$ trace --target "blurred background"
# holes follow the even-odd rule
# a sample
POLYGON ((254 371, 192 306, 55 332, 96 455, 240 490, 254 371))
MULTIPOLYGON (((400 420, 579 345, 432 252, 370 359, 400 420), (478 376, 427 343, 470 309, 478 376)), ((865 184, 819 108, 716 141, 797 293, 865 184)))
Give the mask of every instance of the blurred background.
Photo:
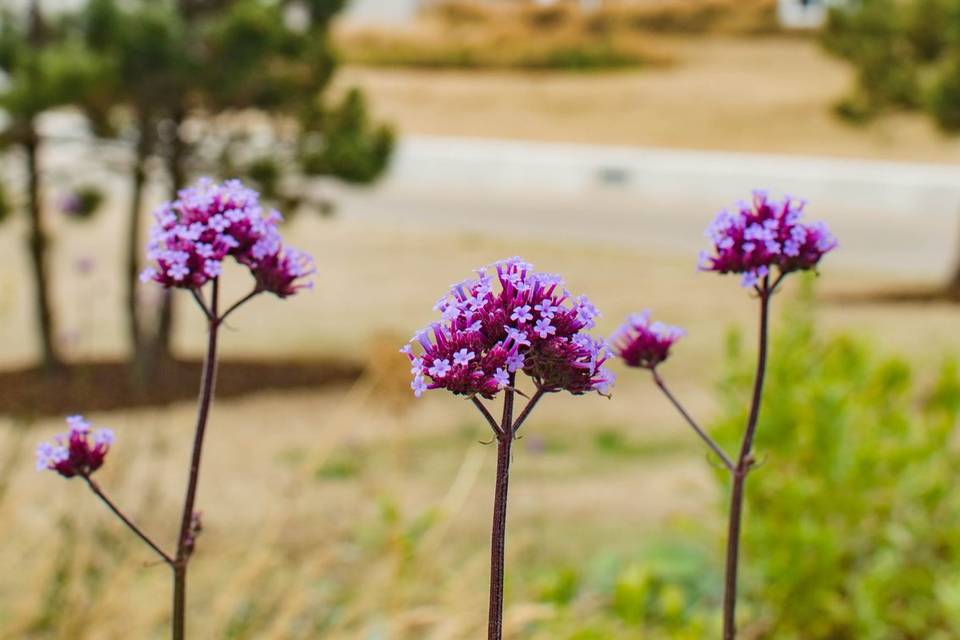
MULTIPOLYGON (((743 563, 743 637, 790 639, 960 639, 960 501, 957 497, 960 313, 960 76, 960 3, 956 0, 0 0, 0 474, 0 638, 166 638, 169 575, 79 484, 33 471, 33 447, 80 411, 119 436, 99 483, 156 538, 172 546, 186 471, 205 325, 192 303, 137 282, 151 209, 199 176, 242 177, 286 215, 285 238, 317 259, 316 290, 282 301, 259 297, 229 321, 199 498, 205 527, 191 571, 192 633, 197 638, 476 639, 485 625, 494 457, 483 422, 466 401, 435 393, 414 402, 399 345, 434 317, 433 301, 477 266, 516 254, 565 277, 572 292, 588 294, 604 314, 597 329, 606 336, 628 312, 650 307, 658 318, 689 330, 662 373, 691 410, 732 449, 743 423, 755 348, 755 303, 735 279, 695 271, 704 230, 716 212, 760 188, 807 199, 809 217, 827 221, 841 242, 815 279, 791 278, 776 303, 772 365, 757 445, 761 466, 749 481, 743 563)), ((645 374, 623 369, 613 398, 550 396, 528 424, 515 456, 508 549, 506 626, 509 638, 567 640, 717 637, 726 481, 645 374)), ((250 285, 239 270, 224 277, 228 297, 242 295, 250 285)))

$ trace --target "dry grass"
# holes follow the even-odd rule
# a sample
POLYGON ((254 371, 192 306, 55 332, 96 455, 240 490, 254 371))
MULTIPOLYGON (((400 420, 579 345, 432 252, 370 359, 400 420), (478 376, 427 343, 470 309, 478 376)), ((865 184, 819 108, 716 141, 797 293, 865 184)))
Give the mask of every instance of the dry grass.
POLYGON ((666 56, 647 43, 633 39, 614 37, 584 39, 575 33, 563 32, 532 38, 524 29, 511 27, 492 33, 460 33, 456 31, 435 31, 425 27, 400 34, 367 30, 343 37, 339 42, 345 61, 359 65, 432 69, 476 69, 577 70, 614 69, 662 64, 667 61, 666 56))
POLYGON ((960 140, 945 137, 921 116, 897 116, 857 128, 835 118, 832 107, 847 92, 853 79, 849 69, 821 51, 815 42, 790 38, 731 39, 715 38, 672 38, 666 46, 677 62, 669 67, 591 75, 395 70, 347 67, 337 80, 345 86, 358 85, 367 92, 378 113, 409 133, 458 136, 497 137, 606 144, 769 152, 949 162, 960 162, 960 140))
POLYGON ((717 35, 746 36, 775 34, 782 32, 776 17, 776 0, 637 0, 605 3, 598 11, 582 16, 588 29, 601 32, 609 32, 623 29, 643 33, 717 35))
POLYGON ((655 0, 657 1, 608 3, 598 10, 584 13, 576 2, 543 7, 529 3, 505 2, 498 3, 461 1, 436 3, 414 27, 403 31, 363 28, 343 28, 338 33, 337 41, 346 61, 360 65, 440 69, 596 70, 662 65, 672 60, 669 51, 658 43, 657 35, 670 34, 758 35, 778 32, 774 0, 655 0))
MULTIPOLYGON (((206 524, 191 583, 192 632, 200 638, 368 638, 381 632, 392 638, 475 639, 483 626, 486 566, 485 549, 493 455, 477 442, 485 433, 467 405, 439 397, 399 413, 380 404, 381 386, 374 378, 366 378, 352 387, 313 396, 270 394, 216 406, 200 498, 206 524)), ((11 452, 7 490, 0 504, 6 534, 0 560, 7 569, 0 578, 0 637, 102 640, 163 637, 168 598, 167 571, 117 525, 78 482, 67 483, 49 474, 36 477, 27 460, 30 443, 53 429, 54 422, 37 423, 25 438, 20 424, 0 423, 0 449, 11 452)), ((521 447, 517 455, 510 554, 514 560, 510 632, 520 638, 519 623, 533 611, 548 619, 554 612, 535 603, 534 577, 549 566, 579 565, 584 549, 629 552, 639 536, 678 516, 701 513, 712 498, 705 467, 683 442, 671 441, 655 462, 643 454, 604 454, 593 447, 594 431, 563 416, 567 401, 558 401, 542 413, 527 439, 545 439, 545 450, 521 447), (570 534, 568 522, 592 523, 570 534), (639 491, 649 497, 640 505, 634 500, 639 491)), ((169 540, 183 479, 191 406, 187 403, 164 410, 95 416, 98 422, 117 427, 121 439, 99 480, 159 539, 169 540)), ((625 436, 655 445, 661 436, 625 436)))
MULTIPOLYGON (((330 220, 302 216, 285 229, 292 243, 314 253, 320 265, 316 292, 281 302, 262 298, 236 315, 223 339, 226 354, 251 357, 340 356, 373 363, 358 384, 317 393, 270 392, 221 401, 215 405, 200 498, 206 525, 191 583, 194 638, 472 640, 483 632, 493 452, 477 443, 485 429, 467 404, 440 394, 412 404, 397 344, 433 317, 430 304, 447 285, 493 259, 520 253, 542 268, 566 274, 571 290, 588 292, 604 313, 599 331, 608 333, 624 314, 644 305, 691 332, 664 372, 697 414, 709 417, 725 332, 731 324, 751 329, 755 312, 736 283, 694 273, 691 257, 656 248, 625 249, 579 242, 412 228, 407 221, 357 222, 346 215, 330 220)), ((650 75, 537 79, 524 75, 351 72, 346 80, 360 80, 372 90, 375 102, 406 130, 434 133, 509 135, 746 148, 771 144, 882 156, 873 133, 837 139, 838 126, 813 117, 842 74, 801 42, 707 42, 690 48, 691 64, 650 75), (791 82, 772 82, 778 73, 791 75, 791 82)), ((604 554, 626 557, 682 520, 711 537, 715 491, 699 448, 646 378, 622 372, 616 399, 552 397, 532 419, 517 457, 512 491, 508 623, 511 638, 554 640, 561 636, 531 622, 556 620, 558 613, 538 598, 538 578, 555 567, 585 567, 604 554), (615 433, 630 445, 614 453, 599 444, 604 433, 615 433)), ((34 441, 62 427, 55 419, 25 424, 0 416, 0 637, 70 640, 165 638, 168 575, 79 485, 33 472, 30 455, 34 441)), ((123 186, 112 184, 107 215, 82 228, 54 218, 55 296, 71 357, 121 357, 124 352, 120 272, 123 186), (75 269, 77 259, 94 254, 99 266, 87 275, 75 269)), ((183 486, 192 407, 188 401, 149 411, 115 411, 90 417, 117 430, 120 442, 99 480, 151 532, 169 543, 183 486)), ((871 334, 884 350, 910 354, 919 367, 960 349, 954 306, 825 306, 820 313, 826 329, 871 334)), ((0 272, 0 366, 15 366, 35 358, 22 227, 14 220, 0 235, 6 269, 0 272)), ((827 267, 822 292, 853 291, 888 280, 890 274, 844 272, 827 267)), ((203 330, 193 307, 182 304, 176 345, 184 355, 200 353, 203 330)), ((924 137, 906 137, 913 146, 893 146, 897 154, 948 153, 924 137)), ((572 620, 588 619, 605 605, 596 595, 577 603, 572 620)), ((242 294, 248 283, 229 275, 228 296, 242 294)), ((637 630, 614 629, 617 640, 641 638, 637 630)))
MULTIPOLYGON (((356 385, 313 394, 272 392, 216 404, 200 498, 206 524, 190 587, 195 638, 473 639, 482 633, 486 583, 486 543, 494 455, 476 442, 486 434, 468 404, 440 394, 412 404, 406 390, 406 368, 395 352, 397 342, 431 317, 430 303, 447 284, 493 258, 520 252, 545 268, 567 273, 572 290, 588 291, 606 313, 601 330, 609 331, 621 315, 641 302, 692 331, 666 372, 699 414, 708 415, 723 333, 731 322, 750 327, 752 306, 728 302, 740 287, 692 272, 687 257, 520 239, 402 230, 402 220, 391 226, 303 218, 288 229, 294 242, 313 251, 321 261, 317 292, 281 303, 264 299, 237 315, 224 341, 227 352, 251 354, 339 353, 376 362, 356 385), (626 288, 623 274, 644 274, 626 288)), ((538 599, 538 580, 555 567, 582 567, 604 554, 629 555, 678 520, 694 521, 705 536, 712 532, 714 489, 699 449, 644 377, 625 374, 616 399, 552 397, 533 419, 516 459, 511 518, 509 624, 510 637, 547 640, 559 612, 538 599), (613 432, 631 445, 616 453, 599 446, 600 435, 613 432)), ((27 426, 4 418, 0 423, 4 475, 0 480, 0 517, 5 540, 0 555, 0 637, 99 640, 164 637, 168 575, 77 483, 34 474, 28 457, 33 442, 61 425, 50 419, 27 426)), ((118 430, 119 444, 99 480, 160 539, 169 541, 182 487, 192 409, 188 402, 152 411, 119 411, 91 417, 118 430)), ((958 345, 950 307, 824 309, 825 323, 836 329, 870 326, 890 350, 912 350, 917 359, 933 361, 958 345)), ((67 323, 89 311, 95 347, 116 352, 123 344, 108 329, 119 324, 119 283, 106 278, 94 309, 73 298, 60 298, 67 323)), ((83 246, 101 246, 103 267, 117 259, 109 239, 118 220, 109 216, 86 229, 83 246)), ((202 333, 192 308, 184 306, 178 345, 195 353, 202 333)), ((6 316, 4 345, 28 343, 29 325, 6 316)), ((58 261, 59 292, 84 285, 65 258, 58 261)), ((595 617, 605 602, 594 595, 575 604, 575 620, 595 617)), ((831 286, 842 288, 864 280, 856 274, 831 273, 831 286)), ((58 255, 71 256, 81 241, 68 234, 58 255)), ((18 237, 0 237, 1 247, 19 257, 18 237)), ((11 304, 21 310, 26 291, 17 288, 11 304)), ((622 629, 612 637, 633 639, 639 631, 622 629)))

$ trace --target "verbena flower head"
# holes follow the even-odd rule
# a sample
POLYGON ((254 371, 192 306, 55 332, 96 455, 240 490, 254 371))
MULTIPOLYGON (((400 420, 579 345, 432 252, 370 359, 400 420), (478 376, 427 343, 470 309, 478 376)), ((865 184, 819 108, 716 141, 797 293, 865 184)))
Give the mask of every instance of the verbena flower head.
POLYGON ((683 329, 658 322, 651 323, 649 310, 629 315, 627 320, 609 339, 611 351, 623 360, 626 366, 653 369, 667 358, 673 344, 686 334, 683 329))
POLYGON ((510 385, 513 375, 521 371, 530 376, 543 391, 567 391, 574 394, 591 392, 608 393, 614 382, 614 375, 601 365, 608 359, 604 342, 587 334, 600 314, 585 296, 571 297, 559 276, 534 271, 532 266, 517 257, 477 270, 478 277, 455 285, 435 306, 442 319, 418 333, 402 350, 411 361, 412 389, 418 398, 425 390, 443 388, 461 395, 491 398, 510 385))
POLYGON ((223 261, 229 256, 250 269, 259 289, 284 298, 312 285, 301 280, 315 272, 311 258, 307 255, 285 247, 277 227, 283 217, 276 211, 265 212, 259 202, 259 194, 235 179, 217 184, 208 179, 201 179, 193 187, 180 191, 177 200, 163 205, 155 211, 147 255, 155 263, 140 276, 143 281, 153 280, 167 287, 198 288, 220 275, 223 261))
POLYGON ((114 439, 114 433, 108 429, 98 429, 91 431, 91 426, 82 416, 77 415, 66 418, 69 427, 68 432, 56 436, 53 442, 41 442, 36 449, 36 467, 38 471, 52 470, 67 478, 78 476, 86 477, 101 467, 114 439))
POLYGON ((754 191, 751 203, 739 202, 735 212, 722 211, 708 229, 707 236, 714 242, 713 255, 702 252, 699 266, 702 270, 742 274, 742 285, 752 287, 775 268, 782 274, 815 268, 823 256, 837 246, 837 241, 822 222, 805 223, 801 221, 805 201, 786 197, 781 200, 771 200, 765 191, 754 191))

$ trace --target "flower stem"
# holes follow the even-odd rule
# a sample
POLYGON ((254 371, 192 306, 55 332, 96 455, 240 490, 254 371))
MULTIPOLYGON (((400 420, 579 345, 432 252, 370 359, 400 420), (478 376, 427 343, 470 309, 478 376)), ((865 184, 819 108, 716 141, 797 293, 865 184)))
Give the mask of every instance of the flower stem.
POLYGON ((766 366, 768 335, 769 303, 773 291, 767 275, 760 291, 760 314, 758 359, 751 406, 746 428, 736 465, 732 471, 733 480, 728 527, 723 610, 724 623, 722 640, 734 640, 736 633, 735 614, 741 521, 746 478, 754 463, 751 452, 758 420, 766 366))
POLYGON ((173 564, 174 576, 172 633, 173 640, 183 640, 185 636, 187 566, 190 556, 191 523, 193 516, 197 489, 204 437, 215 384, 217 357, 217 338, 221 319, 218 315, 219 279, 213 279, 208 328, 208 342, 202 375, 197 417, 190 471, 182 515, 175 560, 173 564))
POLYGON ((126 516, 102 491, 99 486, 93 479, 88 476, 83 477, 92 491, 127 527, 150 547, 154 551, 169 565, 173 566, 174 560, 164 551, 145 533, 126 516))
MULTIPOLYGON (((503 613, 507 505, 511 451, 514 436, 513 417, 514 391, 508 388, 505 392, 503 414, 498 441, 498 452, 493 519, 491 538, 490 592, 488 616, 488 640, 501 640, 503 613)), ((514 375, 511 374, 510 388, 514 383, 514 375)))
POLYGON ((733 473, 735 468, 733 463, 720 446, 701 428, 669 390, 664 381, 657 371, 653 368, 652 373, 657 385, 694 431, 721 460, 726 468, 733 473))
POLYGON ((547 393, 542 388, 538 388, 534 395, 528 402, 512 426, 512 433, 514 437, 539 401, 547 393))
POLYGON ((501 429, 492 415, 480 399, 475 396, 470 399, 487 421, 494 433, 498 439, 501 434, 501 429))
POLYGON ((219 317, 218 323, 223 323, 229 315, 242 305, 261 293, 262 291, 259 287, 255 287, 252 291, 242 298, 237 301, 224 311, 219 317))

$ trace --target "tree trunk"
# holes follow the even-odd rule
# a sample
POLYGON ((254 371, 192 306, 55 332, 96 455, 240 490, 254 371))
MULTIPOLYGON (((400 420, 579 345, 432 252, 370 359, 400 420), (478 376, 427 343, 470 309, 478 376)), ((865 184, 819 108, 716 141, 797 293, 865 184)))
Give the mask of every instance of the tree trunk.
MULTIPOLYGON (((163 361, 172 357, 171 346, 174 324, 174 298, 170 289, 164 291, 154 330, 149 342, 141 338, 141 348, 145 365, 144 369, 147 379, 155 378, 163 361)), ((181 110, 173 115, 173 132, 165 158, 165 163, 171 183, 170 199, 176 199, 177 193, 182 187, 185 181, 184 163, 186 154, 186 147, 180 135, 180 131, 185 115, 181 110)))
POLYGON ((957 259, 953 272, 946 286, 946 294, 951 298, 960 300, 960 259, 957 259))
MULTIPOLYGON (((184 162, 186 153, 186 148, 181 136, 181 128, 185 115, 181 110, 173 116, 173 136, 168 157, 168 170, 171 181, 171 188, 170 199, 175 201, 179 190, 183 188, 185 180, 184 162)), ((171 290, 167 290, 163 298, 157 330, 156 345, 158 354, 163 357, 169 357, 171 353, 171 345, 174 326, 174 302, 171 290)))
POLYGON ((30 229, 29 227, 28 243, 34 280, 35 305, 43 366, 48 369, 56 368, 63 364, 55 344, 53 315, 49 289, 49 269, 46 257, 46 251, 48 240, 43 222, 43 207, 40 183, 40 171, 39 160, 40 140, 33 122, 29 122, 26 127, 24 143, 28 181, 27 200, 30 229))
POLYGON ((137 297, 140 267, 139 257, 142 249, 142 221, 146 180, 146 163, 151 153, 153 133, 151 129, 152 122, 149 112, 143 110, 139 115, 139 138, 136 148, 131 177, 131 194, 127 242, 126 271, 126 302, 128 337, 131 356, 137 369, 141 371, 144 364, 142 333, 138 311, 138 302, 137 297))

